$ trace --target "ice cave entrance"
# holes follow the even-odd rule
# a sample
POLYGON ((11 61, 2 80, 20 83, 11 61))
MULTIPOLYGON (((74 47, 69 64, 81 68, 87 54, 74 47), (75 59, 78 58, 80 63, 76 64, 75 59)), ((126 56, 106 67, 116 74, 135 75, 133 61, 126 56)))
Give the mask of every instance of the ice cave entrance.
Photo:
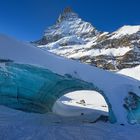
POLYGON ((92 90, 80 90, 76 91, 70 92, 64 95, 58 99, 55 103, 53 107, 53 112, 59 115, 68 117, 79 116, 86 116, 88 118, 90 116, 92 116, 92 121, 96 121, 102 119, 103 121, 107 121, 108 119, 109 113, 109 109, 107 104, 104 98, 99 92, 92 90))
POLYGON ((4 105, 12 108, 22 110, 27 112, 44 113, 53 111, 59 114, 64 115, 81 115, 85 116, 84 114, 94 113, 94 116, 100 114, 100 115, 106 113, 108 110, 104 110, 108 103, 109 112, 109 119, 112 123, 116 122, 116 118, 113 112, 110 102, 103 91, 101 90, 92 83, 89 83, 75 78, 68 74, 63 75, 59 75, 47 69, 39 68, 34 66, 22 64, 17 64, 11 62, 3 64, 0 68, 0 105, 4 105), (102 99, 103 103, 107 102, 107 104, 100 104, 102 99))

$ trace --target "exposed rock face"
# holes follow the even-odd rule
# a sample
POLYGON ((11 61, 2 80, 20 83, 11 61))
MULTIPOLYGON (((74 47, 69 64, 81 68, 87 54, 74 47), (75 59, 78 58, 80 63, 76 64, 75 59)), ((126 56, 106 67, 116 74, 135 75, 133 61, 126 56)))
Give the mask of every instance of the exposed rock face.
POLYGON ((44 36, 39 40, 35 42, 37 46, 45 50, 48 50, 53 53, 69 58, 77 60, 79 60, 82 62, 99 67, 104 69, 111 70, 116 70, 125 68, 129 68, 140 64, 140 26, 124 26, 112 33, 105 32, 101 32, 99 31, 89 23, 84 21, 80 18, 79 18, 77 14, 72 11, 71 8, 66 8, 56 21, 56 24, 48 28, 45 32, 44 36))

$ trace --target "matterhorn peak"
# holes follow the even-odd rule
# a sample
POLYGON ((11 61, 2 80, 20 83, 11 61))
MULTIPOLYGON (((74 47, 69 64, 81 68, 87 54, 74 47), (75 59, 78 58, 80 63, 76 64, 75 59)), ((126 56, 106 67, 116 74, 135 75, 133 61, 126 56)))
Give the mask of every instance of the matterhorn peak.
POLYGON ((78 18, 78 14, 77 14, 74 12, 73 11, 71 7, 66 7, 62 13, 61 15, 60 13, 59 19, 58 17, 57 23, 59 23, 63 21, 63 20, 67 20, 71 19, 78 18))
POLYGON ((68 7, 63 10, 63 11, 59 16, 59 17, 56 23, 52 26, 48 27, 45 31, 43 38, 41 40, 37 41, 38 44, 43 45, 50 43, 52 43, 58 41, 63 40, 63 44, 80 44, 85 43, 90 40, 97 35, 101 33, 95 29, 91 24, 85 21, 80 18, 79 17, 77 13, 73 12, 73 10, 69 7, 68 7), (64 40, 68 40, 70 41, 65 41, 65 43, 64 42, 64 40))
POLYGON ((64 13, 69 13, 73 12, 72 8, 71 7, 67 7, 64 9, 64 13))

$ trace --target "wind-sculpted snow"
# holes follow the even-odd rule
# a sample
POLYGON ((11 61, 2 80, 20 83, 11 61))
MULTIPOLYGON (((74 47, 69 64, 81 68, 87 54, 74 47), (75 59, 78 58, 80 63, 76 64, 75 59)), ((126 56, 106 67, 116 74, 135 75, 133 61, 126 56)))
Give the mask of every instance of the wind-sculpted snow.
MULTIPOLYGON (((79 79, 80 81, 84 81, 88 83, 90 83, 102 91, 103 91, 104 95, 116 118, 118 123, 127 123, 128 121, 127 116, 128 112, 126 108, 124 107, 125 99, 129 94, 129 92, 133 92, 134 93, 138 96, 140 96, 140 82, 134 79, 115 74, 107 71, 102 70, 98 68, 77 62, 54 55, 46 51, 40 50, 40 49, 28 44, 18 41, 15 40, 9 37, 2 35, 0 37, 0 57, 3 59, 9 59, 15 62, 15 63, 26 64, 32 65, 44 68, 50 71, 59 75, 63 76, 67 75, 69 78, 70 74, 72 78, 79 79)), ((27 78, 31 79, 30 85, 29 84, 27 85, 30 90, 30 86, 31 84, 32 86, 35 82, 35 85, 40 83, 36 79, 32 80, 27 74, 26 77, 27 78)), ((35 77, 41 73, 37 72, 35 77)), ((82 86, 81 82, 78 86, 82 86)), ((64 81, 64 83, 62 85, 66 83, 64 81)), ((74 83, 74 85, 76 84, 78 83, 74 83)), ((69 87, 69 83, 67 86, 69 87)), ((4 66, 1 67, 4 68, 4 66)))

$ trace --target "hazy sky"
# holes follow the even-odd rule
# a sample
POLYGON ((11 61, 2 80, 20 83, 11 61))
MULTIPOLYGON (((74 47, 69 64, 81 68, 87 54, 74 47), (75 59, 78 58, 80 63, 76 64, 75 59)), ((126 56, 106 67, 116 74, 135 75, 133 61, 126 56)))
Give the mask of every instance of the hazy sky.
POLYGON ((27 40, 27 41, 39 39, 43 34, 44 30, 49 26, 54 24, 58 16, 63 10, 64 8, 69 6, 72 7, 75 12, 79 14, 79 17, 83 18, 83 20, 91 22, 98 30, 105 31, 113 31, 123 25, 140 25, 140 0, 0 0, 0 32, 3 33, 8 34, 17 38, 21 40, 27 40))

